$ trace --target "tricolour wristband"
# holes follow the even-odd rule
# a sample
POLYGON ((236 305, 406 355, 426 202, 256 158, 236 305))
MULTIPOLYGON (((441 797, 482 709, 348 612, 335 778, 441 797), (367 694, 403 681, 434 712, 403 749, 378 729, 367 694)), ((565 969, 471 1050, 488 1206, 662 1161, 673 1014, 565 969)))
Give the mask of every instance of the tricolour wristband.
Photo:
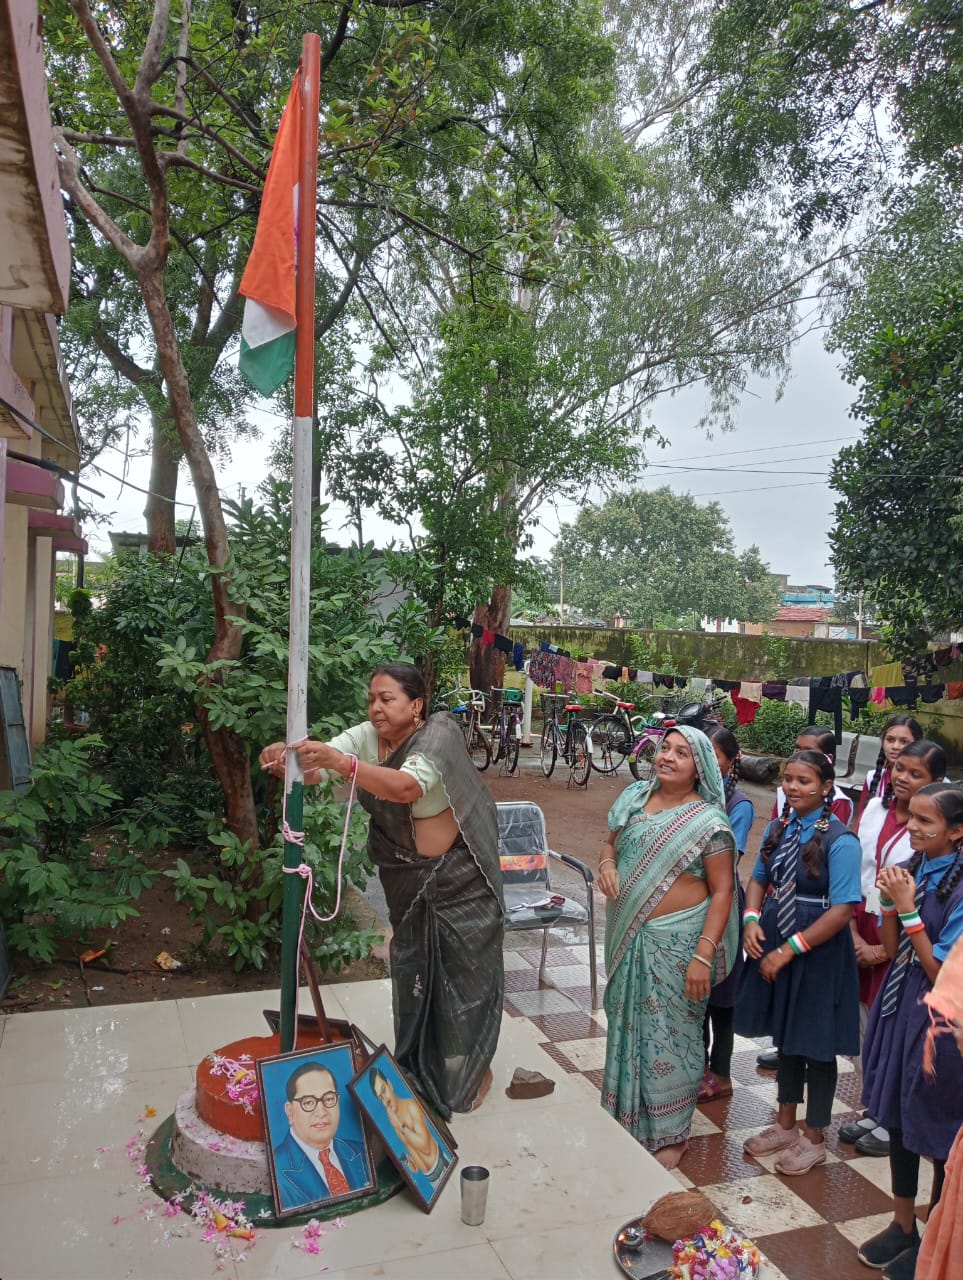
POLYGON ((802 955, 811 950, 811 948, 801 934, 797 932, 788 939, 788 944, 797 956, 802 955))
POLYGON ((914 908, 914 910, 904 913, 899 913, 899 920, 904 929, 912 928, 923 923, 919 914, 918 910, 914 908))
POLYGON ((903 928, 904 932, 910 935, 925 931, 926 926, 921 919, 915 923, 903 924, 903 928))
POLYGON ((754 923, 759 923, 761 918, 759 912, 752 910, 746 910, 743 914, 743 924, 754 923))

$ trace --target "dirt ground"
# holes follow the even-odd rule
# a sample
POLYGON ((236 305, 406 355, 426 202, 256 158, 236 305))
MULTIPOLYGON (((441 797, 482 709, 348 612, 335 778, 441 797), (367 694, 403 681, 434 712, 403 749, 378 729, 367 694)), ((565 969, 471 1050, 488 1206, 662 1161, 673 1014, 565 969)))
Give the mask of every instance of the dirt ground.
MULTIPOLYGON (((7 1012, 116 1004, 263 989, 274 994, 272 1007, 277 1007, 278 970, 276 964, 259 971, 234 972, 232 965, 200 950, 199 927, 188 920, 185 908, 175 901, 169 880, 163 881, 139 900, 140 916, 64 952, 53 965, 32 967, 18 960, 0 1010, 7 1012), (79 960, 84 951, 106 948, 108 954, 83 964, 79 960), (161 968, 163 952, 180 963, 171 971, 161 968)), ((595 872, 606 829, 606 815, 617 794, 632 780, 625 767, 615 778, 592 773, 587 789, 567 787, 567 769, 561 768, 548 780, 543 777, 530 751, 525 750, 520 774, 512 778, 499 777, 496 765, 483 774, 496 801, 534 800, 545 814, 550 846, 584 860, 595 872)), ((365 897, 349 892, 346 909, 360 927, 384 931, 377 884, 365 897)), ((359 980, 386 976, 383 947, 366 960, 327 978, 335 981, 359 980)), ((755 852, 772 803, 772 789, 747 786, 743 788, 756 803, 757 819, 750 842, 750 852, 755 852)), ((752 862, 743 859, 743 875, 747 874, 752 862)))

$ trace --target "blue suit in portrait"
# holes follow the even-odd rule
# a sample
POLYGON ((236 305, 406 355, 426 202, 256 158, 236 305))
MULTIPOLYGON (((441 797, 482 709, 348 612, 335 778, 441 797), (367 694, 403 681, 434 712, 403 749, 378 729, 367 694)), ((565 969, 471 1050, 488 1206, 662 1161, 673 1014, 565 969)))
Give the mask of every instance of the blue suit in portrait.
MULTIPOLYGON (((325 1179, 320 1159, 311 1162, 303 1149, 297 1144, 289 1131, 274 1149, 274 1162, 281 1208, 289 1208, 327 1198, 332 1194, 325 1179)), ((365 1149, 361 1142, 335 1137, 331 1145, 351 1190, 356 1190, 369 1184, 371 1176, 365 1149)))

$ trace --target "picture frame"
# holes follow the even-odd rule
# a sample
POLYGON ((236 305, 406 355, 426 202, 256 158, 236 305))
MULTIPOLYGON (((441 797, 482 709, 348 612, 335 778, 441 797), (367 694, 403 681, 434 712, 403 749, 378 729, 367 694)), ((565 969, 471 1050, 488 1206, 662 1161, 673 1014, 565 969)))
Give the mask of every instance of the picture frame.
POLYGON ((374 1159, 363 1115, 349 1087, 357 1067, 351 1044, 342 1042, 261 1059, 256 1064, 265 1134, 266 1150, 276 1214, 279 1218, 350 1200, 374 1191, 377 1184, 374 1159), (333 1190, 331 1182, 347 1183, 341 1190, 333 1190), (312 1100, 310 1109, 300 1099, 312 1100))
POLYGON ((431 1213, 458 1160, 454 1141, 446 1126, 428 1112, 404 1073, 385 1046, 381 1045, 349 1084, 349 1088, 367 1121, 379 1135, 389 1156, 424 1212, 431 1213))

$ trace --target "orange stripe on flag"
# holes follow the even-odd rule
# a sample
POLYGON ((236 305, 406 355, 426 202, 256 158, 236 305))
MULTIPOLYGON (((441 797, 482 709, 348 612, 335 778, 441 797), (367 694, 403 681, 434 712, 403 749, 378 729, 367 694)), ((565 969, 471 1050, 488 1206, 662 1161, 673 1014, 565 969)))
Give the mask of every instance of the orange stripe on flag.
POLYGON ((253 247, 239 287, 241 295, 289 316, 292 328, 295 323, 296 267, 296 227, 295 192, 299 179, 299 146, 301 115, 301 69, 295 76, 281 120, 266 178, 253 247))

